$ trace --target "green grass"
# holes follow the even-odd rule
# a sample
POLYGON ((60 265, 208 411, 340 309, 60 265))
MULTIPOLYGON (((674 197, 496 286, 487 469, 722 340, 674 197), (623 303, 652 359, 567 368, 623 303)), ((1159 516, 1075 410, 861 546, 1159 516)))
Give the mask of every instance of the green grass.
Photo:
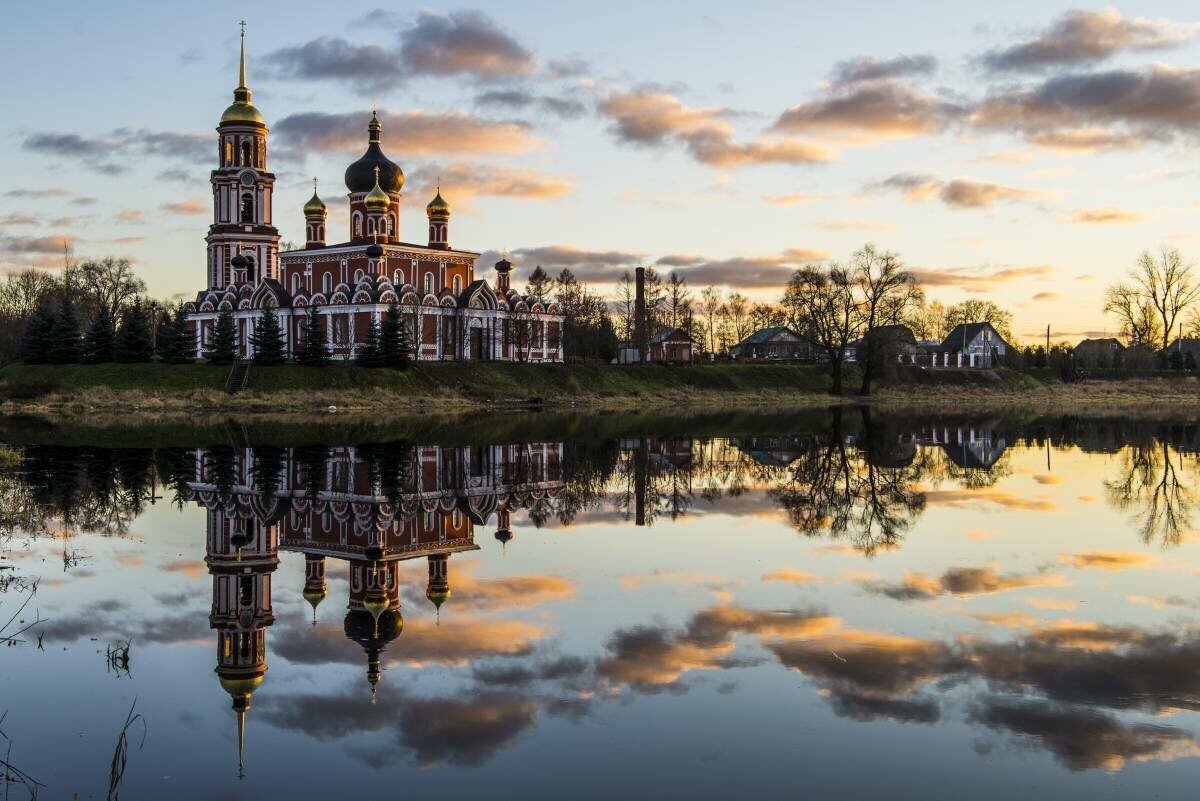
MULTIPOLYGON (((371 389, 412 396, 450 391, 472 399, 519 399, 533 396, 556 398, 587 393, 624 395, 682 389, 745 391, 794 389, 815 392, 827 392, 828 378, 818 367, 797 365, 738 365, 726 364, 681 366, 647 365, 641 366, 486 363, 446 363, 420 363, 407 370, 367 369, 349 365, 252 367, 248 391, 255 393, 371 389)), ((91 389, 132 390, 154 393, 170 393, 197 390, 223 390, 229 368, 206 365, 108 364, 100 365, 10 365, 0 370, 0 385, 50 381, 66 391, 91 389)))

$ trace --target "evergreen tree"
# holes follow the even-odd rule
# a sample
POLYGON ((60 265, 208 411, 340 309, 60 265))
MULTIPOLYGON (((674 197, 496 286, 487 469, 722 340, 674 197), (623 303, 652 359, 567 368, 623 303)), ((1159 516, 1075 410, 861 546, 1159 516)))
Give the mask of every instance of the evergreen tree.
POLYGON ((53 345, 53 333, 55 318, 48 297, 44 297, 27 322, 21 345, 20 356, 22 362, 28 364, 43 364, 48 362, 53 345))
POLYGON ((1184 369, 1184 359, 1180 349, 1177 348, 1171 352, 1169 358, 1169 366, 1171 370, 1179 371, 1184 369))
POLYGON ((320 317, 314 310, 310 310, 305 321, 302 337, 302 349, 298 356, 298 361, 303 364, 317 366, 326 364, 330 357, 320 317))
POLYGON ((399 369, 407 367, 410 361, 410 344, 406 325, 396 304, 392 302, 385 313, 379 328, 379 353, 382 366, 399 369))
POLYGON ((81 361, 90 364, 107 363, 113 360, 114 341, 115 333, 113 323, 106 306, 100 305, 85 337, 82 348, 81 361))
POLYGON ((173 357, 178 349, 178 341, 180 337, 180 333, 170 312, 165 310, 159 320, 155 338, 155 355, 160 362, 171 363, 173 357))
POLYGON ((154 347, 152 338, 148 311, 140 298, 136 298, 132 304, 122 314, 120 326, 115 337, 113 353, 114 361, 124 363, 143 363, 152 361, 154 354, 154 347))
POLYGON ((196 336, 188 330, 187 316, 181 303, 174 312, 174 327, 177 333, 176 346, 169 356, 169 362, 176 364, 186 364, 195 362, 195 349, 196 336))
POLYGON ((273 308, 268 307, 264 309, 256 321, 251 339, 254 349, 254 362, 263 365, 276 365, 285 362, 284 347, 277 316, 273 308))
POLYGON ((74 307, 68 294, 64 299, 54 317, 51 332, 51 349, 49 355, 49 362, 57 364, 70 364, 79 362, 80 354, 80 328, 78 320, 75 314, 74 307))
POLYGON ((380 328, 378 323, 371 317, 368 327, 365 341, 356 358, 357 365, 364 367, 378 367, 382 365, 382 356, 380 346, 380 328))
POLYGON ((232 313, 229 309, 222 309, 219 314, 211 332, 205 355, 206 360, 212 364, 223 365, 231 364, 237 356, 237 338, 234 320, 232 313))
POLYGON ((552 282, 551 278, 545 270, 538 264, 530 275, 526 288, 526 294, 536 298, 543 303, 548 302, 552 282))

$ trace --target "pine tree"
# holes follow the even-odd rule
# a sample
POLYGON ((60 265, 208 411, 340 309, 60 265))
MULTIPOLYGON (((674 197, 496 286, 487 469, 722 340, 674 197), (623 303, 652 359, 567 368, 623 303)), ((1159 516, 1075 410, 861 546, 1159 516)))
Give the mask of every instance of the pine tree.
POLYGON ((88 364, 108 363, 113 360, 114 341, 115 333, 113 323, 106 306, 101 305, 89 328, 84 340, 81 355, 81 361, 88 364))
POLYGON ((526 294, 536 298, 544 304, 549 298, 551 286, 552 282, 547 272, 538 264, 530 275, 526 288, 526 294))
POLYGON ((57 364, 71 364, 79 362, 80 354, 80 327, 70 297, 66 296, 54 317, 51 329, 51 347, 49 355, 49 362, 57 364))
POLYGON ((43 364, 48 362, 53 343, 53 331, 55 317, 48 298, 44 297, 27 322, 21 345, 20 356, 22 362, 28 364, 43 364))
POLYGON ((153 361, 154 347, 151 335, 149 315, 140 298, 136 298, 132 304, 122 314, 121 323, 114 341, 114 361, 124 363, 143 363, 153 361))
POLYGON ((305 321, 302 337, 302 349, 298 356, 298 361, 303 364, 313 366, 318 366, 326 364, 330 357, 320 317, 314 310, 310 310, 305 321))
POLYGON ((285 359, 283 341, 279 327, 278 318, 273 308, 267 307, 256 320, 251 340, 254 350, 254 363, 265 365, 275 365, 283 363, 285 359))
POLYGON ((210 333, 209 341, 205 353, 206 360, 212 364, 223 365, 231 364, 237 356, 237 338, 233 316, 231 310, 222 308, 210 333))
POLYGON ((369 322, 365 341, 356 358, 357 365, 364 367, 378 367, 382 365, 382 356, 380 346, 380 329, 379 325, 372 316, 369 322))
POLYGON ((178 341, 180 337, 180 333, 170 312, 165 310, 159 320, 155 337, 155 355, 160 362, 171 363, 172 359, 178 348, 178 341))
POLYGON ((189 331, 187 316, 182 303, 175 309, 173 322, 177 335, 174 350, 167 356, 171 364, 188 364, 195 362, 195 346, 196 338, 194 334, 189 331))
POLYGON ((410 361, 410 345, 408 339, 407 328, 396 304, 392 303, 387 309, 379 326, 379 353, 382 366, 398 369, 403 369, 407 367, 410 361))

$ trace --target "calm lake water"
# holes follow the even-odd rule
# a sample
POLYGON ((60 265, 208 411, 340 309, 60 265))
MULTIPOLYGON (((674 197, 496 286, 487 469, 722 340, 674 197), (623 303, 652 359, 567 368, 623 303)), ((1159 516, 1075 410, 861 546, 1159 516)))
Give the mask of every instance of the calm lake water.
POLYGON ((1200 783, 1200 545, 1196 538, 1200 426, 1127 420, 892 418, 850 410, 805 416, 651 421, 617 417, 437 424, 424 434, 354 436, 244 428, 123 438, 132 448, 106 449, 97 434, 10 426, 5 435, 19 458, 1 477, 0 623, 15 640, 0 652, 0 710, 13 764, 44 785, 39 798, 105 798, 117 736, 133 707, 122 799, 337 798, 350 791, 425 798, 866 798, 1193 798, 1200 783))

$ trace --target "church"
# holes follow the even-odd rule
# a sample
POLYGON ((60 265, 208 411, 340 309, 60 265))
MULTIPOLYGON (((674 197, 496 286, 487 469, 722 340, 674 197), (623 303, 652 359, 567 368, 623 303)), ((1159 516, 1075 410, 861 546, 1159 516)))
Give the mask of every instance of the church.
POLYGON ((521 294, 511 286, 513 266, 505 257, 495 264, 495 285, 474 274, 479 253, 450 246, 451 207, 439 190, 425 208, 429 238, 425 245, 400 241, 400 225, 404 172, 383 153, 383 126, 374 110, 366 124, 366 152, 347 167, 344 177, 349 203, 349 239, 332 244, 327 241, 328 208, 316 190, 302 209, 306 229, 304 248, 280 252, 280 236, 273 220, 272 200, 275 177, 267 167, 267 128, 247 86, 243 29, 237 88, 217 127, 218 167, 212 171, 213 219, 207 237, 207 287, 185 306, 197 358, 204 357, 218 316, 227 309, 234 317, 240 359, 253 359, 252 335, 256 321, 268 307, 277 314, 286 355, 295 356, 302 345, 307 316, 318 314, 330 354, 335 359, 351 360, 363 347, 371 320, 378 322, 391 304, 397 304, 407 327, 415 360, 495 360, 529 362, 562 362, 562 316, 555 302, 521 294))

